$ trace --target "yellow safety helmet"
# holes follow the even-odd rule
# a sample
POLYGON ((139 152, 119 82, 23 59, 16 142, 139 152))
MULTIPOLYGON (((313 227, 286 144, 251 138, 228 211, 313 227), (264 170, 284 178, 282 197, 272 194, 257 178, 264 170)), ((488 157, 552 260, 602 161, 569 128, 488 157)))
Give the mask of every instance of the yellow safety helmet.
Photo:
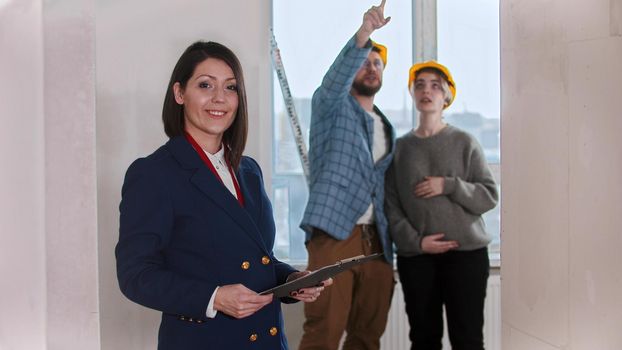
POLYGON ((455 83, 451 74, 447 67, 433 60, 417 63, 412 66, 409 71, 408 86, 409 91, 411 86, 416 78, 417 73, 421 70, 425 68, 430 68, 435 69, 442 72, 447 81, 452 94, 452 99, 444 108, 448 107, 452 104, 455 99, 456 94, 456 90, 455 83))
POLYGON ((372 40, 371 42, 373 47, 374 47, 380 52, 378 52, 380 56, 384 66, 386 67, 387 63, 387 47, 372 40))

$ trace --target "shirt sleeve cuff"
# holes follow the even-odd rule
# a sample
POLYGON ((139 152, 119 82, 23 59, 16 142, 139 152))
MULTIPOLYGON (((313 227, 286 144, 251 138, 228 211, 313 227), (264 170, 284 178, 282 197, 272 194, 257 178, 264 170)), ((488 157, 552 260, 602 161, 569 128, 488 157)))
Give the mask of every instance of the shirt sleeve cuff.
POLYGON ((218 311, 214 309, 214 305, 215 297, 219 287, 216 287, 211 297, 205 314, 207 318, 215 318, 218 312, 218 311))

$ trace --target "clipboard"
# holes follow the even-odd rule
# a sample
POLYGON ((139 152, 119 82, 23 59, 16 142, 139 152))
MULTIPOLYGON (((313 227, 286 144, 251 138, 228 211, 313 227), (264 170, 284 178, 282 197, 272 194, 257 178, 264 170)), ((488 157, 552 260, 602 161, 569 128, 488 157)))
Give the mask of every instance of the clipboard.
POLYGON ((341 260, 334 264, 325 266, 306 275, 297 279, 285 283, 259 293, 260 295, 264 295, 273 293, 276 298, 290 297, 290 292, 309 287, 316 286, 321 282, 342 272, 348 269, 376 258, 380 257, 384 253, 377 253, 366 256, 361 255, 341 260))

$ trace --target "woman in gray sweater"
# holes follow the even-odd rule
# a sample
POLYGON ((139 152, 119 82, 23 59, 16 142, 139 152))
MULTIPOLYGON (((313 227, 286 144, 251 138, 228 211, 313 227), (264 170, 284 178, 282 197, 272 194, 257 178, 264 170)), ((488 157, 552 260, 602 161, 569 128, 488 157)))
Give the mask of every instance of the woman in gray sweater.
POLYGON ((498 200, 497 186, 487 164, 481 147, 473 136, 443 121, 443 110, 452 103, 456 92, 455 83, 448 69, 434 60, 413 65, 409 73, 409 89, 419 113, 419 126, 397 140, 394 160, 386 175, 385 207, 391 236, 397 248, 397 266, 405 298, 406 310, 409 320, 412 349, 441 349, 443 329, 443 304, 446 310, 449 336, 453 349, 483 349, 483 310, 489 267, 487 246, 491 239, 485 230, 482 214, 494 208, 498 200))

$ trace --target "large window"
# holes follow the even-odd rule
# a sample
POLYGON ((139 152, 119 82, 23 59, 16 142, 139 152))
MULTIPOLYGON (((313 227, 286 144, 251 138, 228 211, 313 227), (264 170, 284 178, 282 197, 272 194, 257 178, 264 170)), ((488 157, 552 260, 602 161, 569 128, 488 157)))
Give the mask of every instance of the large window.
MULTIPOLYGON (((437 35, 438 61, 446 65, 451 71, 457 86, 456 100, 445 112, 447 122, 463 129, 475 136, 483 148, 488 162, 499 185, 500 183, 500 71, 499 22, 499 0, 437 0, 437 35)), ((484 215, 488 232, 493 235, 493 240, 489 248, 491 258, 498 261, 500 248, 500 204, 484 215)))
MULTIPOLYGON (((499 87, 498 36, 490 39, 492 43, 482 42, 483 35, 464 31, 464 27, 479 28, 487 21, 494 23, 494 28, 484 30, 498 32, 498 1, 464 2, 470 4, 478 3, 470 8, 459 1, 438 0, 438 59, 452 70, 459 86, 456 102, 447 112, 447 121, 476 135, 485 149, 489 161, 499 163, 499 87), (466 79, 482 85, 483 76, 492 78, 485 88, 487 95, 482 95, 482 91, 468 91, 480 89, 480 85, 467 84, 466 79), (476 67, 470 62, 483 62, 487 62, 476 67), (462 18, 455 20, 450 19, 460 14, 462 18), (493 56, 479 57, 491 52, 493 56)), ((360 26, 363 13, 375 2, 321 0, 309 1, 273 0, 273 31, 278 44, 304 137, 308 143, 311 97, 326 72, 340 50, 360 26)), ((306 264, 306 251, 304 245, 304 233, 299 227, 308 196, 308 191, 277 78, 274 74, 273 160, 272 197, 277 226, 276 254, 279 258, 306 264)), ((392 123, 398 137, 411 130, 417 121, 406 86, 409 68, 414 61, 413 12, 411 1, 387 1, 385 14, 392 17, 390 24, 374 33, 372 38, 388 47, 388 62, 384 75, 383 86, 375 101, 392 123)), ((490 251, 498 252, 499 219, 498 212, 485 215, 489 230, 497 238, 490 251)))

